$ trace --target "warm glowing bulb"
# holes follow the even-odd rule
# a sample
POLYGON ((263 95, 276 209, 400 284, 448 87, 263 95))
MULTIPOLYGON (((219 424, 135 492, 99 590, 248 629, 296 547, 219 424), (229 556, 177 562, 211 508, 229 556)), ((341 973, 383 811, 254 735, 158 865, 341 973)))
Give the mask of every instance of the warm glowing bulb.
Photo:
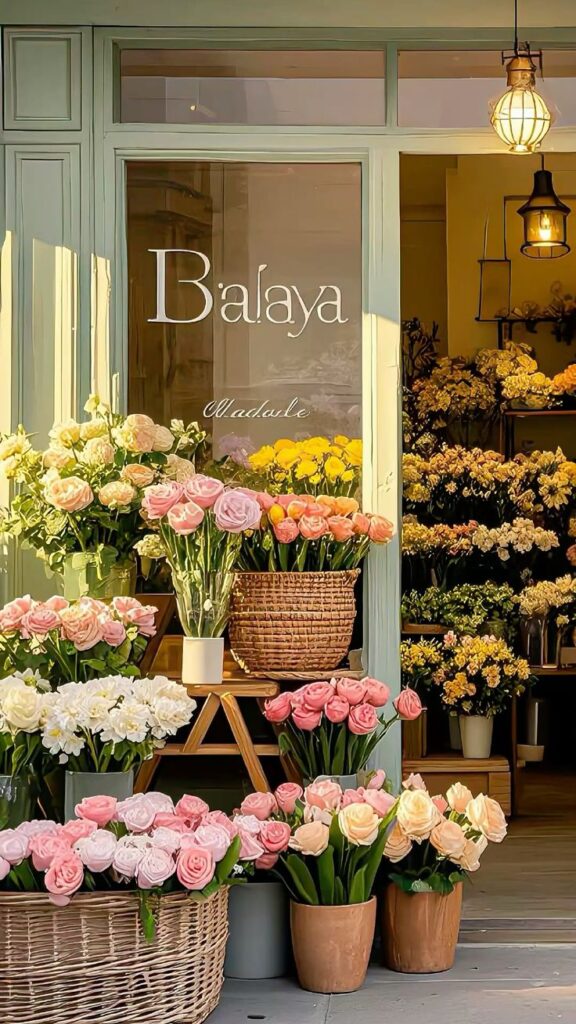
POLYGON ((552 226, 550 216, 546 213, 541 213, 539 221, 539 237, 542 242, 550 242, 552 235, 552 226))
POLYGON ((497 134, 513 153, 529 153, 539 148, 551 125, 551 114, 543 99, 534 89, 515 86, 507 90, 494 106, 491 117, 491 122, 497 134))

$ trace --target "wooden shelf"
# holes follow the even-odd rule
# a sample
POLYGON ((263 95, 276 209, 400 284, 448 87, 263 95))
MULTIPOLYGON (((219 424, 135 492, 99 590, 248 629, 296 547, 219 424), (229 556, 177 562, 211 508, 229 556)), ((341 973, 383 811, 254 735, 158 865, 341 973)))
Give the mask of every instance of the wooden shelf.
POLYGON ((403 763, 403 777, 415 772, 421 774, 431 794, 444 793, 456 781, 463 780, 475 796, 481 791, 499 802, 506 814, 511 814, 511 774, 509 761, 503 756, 493 756, 487 759, 465 759, 459 754, 437 755, 415 759, 406 759, 403 763))
POLYGON ((560 668, 553 666, 530 666, 531 673, 539 677, 576 677, 576 665, 570 667, 560 668))
POLYGON ((576 408, 562 409, 555 409, 529 410, 531 409, 510 409, 506 410, 501 414, 505 417, 514 417, 518 418, 535 417, 568 416, 576 415, 576 408))
POLYGON ((402 625, 401 630, 402 634, 407 635, 443 635, 449 631, 449 627, 438 624, 427 624, 407 623, 402 625))

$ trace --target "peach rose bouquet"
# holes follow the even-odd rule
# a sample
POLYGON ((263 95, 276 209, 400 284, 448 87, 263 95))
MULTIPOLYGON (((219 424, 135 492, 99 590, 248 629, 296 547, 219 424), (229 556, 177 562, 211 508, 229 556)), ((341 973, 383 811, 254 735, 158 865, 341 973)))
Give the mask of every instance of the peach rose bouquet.
POLYGON ((176 595, 180 620, 187 637, 221 637, 227 623, 231 591, 243 535, 258 528, 261 520, 261 509, 254 497, 240 488, 227 488, 221 480, 202 474, 196 474, 185 482, 167 479, 146 488, 141 504, 141 511, 149 526, 154 527, 161 552, 169 564, 176 595))
POLYGON ((501 807, 495 800, 482 794, 474 798, 472 792, 459 782, 454 783, 445 795, 430 796, 421 777, 413 775, 403 783, 403 791, 395 807, 393 825, 386 838, 384 856, 388 863, 388 878, 403 891, 413 893, 432 892, 447 894, 471 872, 478 870, 481 856, 490 842, 499 843, 506 837, 507 825, 501 807))
POLYGON ((241 548, 240 567, 246 571, 308 571, 337 571, 357 568, 366 556, 372 544, 383 545, 389 542, 395 532, 392 525, 384 516, 360 512, 360 504, 354 497, 325 494, 280 494, 273 496, 265 492, 247 491, 258 503, 262 512, 259 528, 245 535, 241 548))
POLYGON ((273 793, 254 793, 244 800, 232 821, 260 847, 260 854, 254 857, 254 868, 272 870, 281 878, 293 900, 311 905, 347 905, 366 902, 371 896, 377 872, 382 860, 388 829, 394 817, 397 804, 396 798, 381 788, 385 773, 377 772, 369 781, 367 787, 345 791, 333 780, 318 781, 288 794, 285 785, 273 793))
POLYGON ((289 753, 298 766, 304 779, 315 779, 319 776, 335 776, 352 775, 364 770, 374 749, 393 724, 400 719, 413 720, 421 714, 422 706, 415 691, 405 688, 393 702, 393 714, 387 720, 377 712, 389 703, 390 691, 388 685, 366 676, 363 680, 344 678, 309 683, 292 692, 286 691, 265 702, 264 714, 268 721, 280 726, 279 741, 282 752, 289 753))
MULTIPOLYGON (((90 418, 80 422, 73 419, 54 424, 50 432, 50 444, 44 451, 33 449, 29 436, 21 425, 15 433, 0 438, 0 470, 6 478, 19 485, 19 491, 3 518, 3 530, 34 550, 54 573, 63 574, 70 556, 76 556, 76 563, 93 560, 98 578, 102 579, 118 561, 134 559, 134 543, 142 532, 140 504, 144 488, 166 473, 185 478, 194 472, 193 457, 206 437, 195 422, 186 427, 181 421, 172 421, 170 429, 156 423, 147 415, 136 413, 124 416, 112 412, 109 405, 92 395, 84 407, 90 418)), ((66 596, 74 597, 82 595, 71 590, 66 596)), ((107 596, 97 592, 97 584, 92 596, 107 596)))
POLYGON ((138 666, 150 639, 155 633, 156 606, 143 604, 134 597, 118 597, 107 603, 86 597, 72 603, 59 595, 44 601, 36 601, 27 595, 8 603, 0 611, 0 676, 16 671, 36 670, 54 685, 64 681, 84 681, 109 673, 126 676, 138 675, 138 666))
POLYGON ((74 818, 63 825, 50 820, 25 821, 16 828, 0 830, 0 890, 45 892, 54 904, 64 908, 77 893, 105 890, 132 891, 140 896, 140 917, 146 939, 152 942, 155 932, 155 907, 159 898, 168 893, 185 892, 197 899, 206 898, 234 879, 240 858, 241 837, 221 811, 212 811, 207 803, 194 795, 185 795, 175 805, 170 797, 156 791, 136 795, 120 802, 109 796, 87 797, 76 805, 74 818))

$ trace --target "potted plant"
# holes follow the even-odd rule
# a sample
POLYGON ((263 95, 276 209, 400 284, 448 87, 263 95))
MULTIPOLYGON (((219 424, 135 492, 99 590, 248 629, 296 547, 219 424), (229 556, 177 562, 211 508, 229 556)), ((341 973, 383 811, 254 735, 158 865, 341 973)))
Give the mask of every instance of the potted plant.
POLYGON ((85 683, 71 682, 44 696, 42 712, 42 744, 50 756, 66 766, 64 810, 66 820, 73 819, 76 807, 84 798, 104 794, 122 799, 132 796, 135 772, 143 761, 152 757, 155 750, 164 745, 166 738, 189 723, 196 706, 183 685, 160 676, 149 679, 124 679, 118 675, 92 679, 85 683))
POLYGON ((291 834, 290 822, 298 800, 302 798, 303 788, 294 782, 282 783, 273 793, 253 793, 247 796, 231 819, 232 828, 241 836, 241 855, 244 878, 247 884, 232 887, 229 903, 229 934, 224 971, 227 977, 239 979, 262 979, 279 977, 288 973, 292 962, 290 936, 288 895, 285 886, 274 871, 280 854, 286 851, 291 834))
MULTIPOLYGON (((307 672, 312 674, 334 670, 349 652, 356 609, 354 591, 361 564, 372 544, 385 544, 392 538, 393 525, 382 516, 363 514, 355 497, 330 493, 270 494, 253 492, 262 509, 260 527, 244 536, 232 599, 229 631, 232 654, 245 670, 256 674, 271 671, 307 672)), ((330 462, 325 460, 323 477, 316 462, 310 461, 319 470, 308 479, 325 480, 330 462)))
POLYGON ((496 584, 490 581, 482 583, 467 583, 459 584, 446 590, 430 587, 422 593, 412 590, 404 594, 402 600, 402 619, 412 624, 415 633, 418 625, 443 624, 442 634, 451 629, 460 634, 488 633, 508 640, 517 633, 519 598, 508 584, 496 584))
POLYGON ((227 891, 239 861, 240 840, 209 821, 215 812, 196 796, 185 796, 175 805, 162 793, 146 793, 120 802, 109 796, 97 795, 79 803, 76 817, 61 827, 52 821, 27 821, 14 830, 0 830, 0 910, 4 925, 0 938, 0 955, 4 980, 3 1009, 8 1019, 41 1019, 48 1024, 59 1024, 64 1009, 69 1024, 106 1023, 113 1005, 115 1017, 139 1024, 158 1019, 173 1024, 182 1020, 183 1006, 189 1019, 201 1024, 219 1002, 227 931, 227 891), (105 999, 94 992, 105 978, 105 999))
POLYGON ((358 775, 365 770, 372 752, 391 726, 401 718, 415 720, 423 709, 415 691, 404 689, 393 702, 394 713, 388 720, 378 716, 376 709, 384 707, 389 701, 390 691, 386 684, 368 677, 361 680, 344 678, 309 683, 295 691, 284 691, 280 695, 265 702, 264 713, 269 722, 280 727, 279 742, 281 751, 290 755, 297 765, 305 781, 327 778, 336 779, 343 788, 355 789, 359 783, 358 775))
POLYGON ((157 609, 152 605, 148 606, 131 597, 118 597, 107 603, 86 597, 71 603, 59 595, 37 602, 27 595, 6 604, 0 612, 0 674, 33 668, 54 685, 64 681, 85 681, 106 673, 130 676, 138 675, 138 665, 150 639, 156 633, 155 620, 157 609))
POLYGON ((468 873, 478 870, 481 855, 489 842, 501 842, 506 834, 506 822, 499 803, 481 794, 474 799, 470 790, 456 782, 444 796, 430 797, 421 779, 416 775, 400 797, 394 811, 395 819, 384 849, 388 882, 383 903, 382 926, 384 964, 390 969, 405 973, 433 973, 448 970, 453 966, 460 923, 462 899, 462 884, 468 873))
POLYGON ((173 420, 170 429, 155 423, 149 416, 137 413, 125 417, 115 413, 96 396, 91 396, 84 408, 92 418, 80 423, 72 419, 54 425, 50 433, 50 445, 44 452, 33 449, 23 426, 13 434, 3 437, 0 444, 0 466, 6 478, 21 486, 3 520, 3 530, 35 550, 51 571, 62 577, 65 596, 70 599, 86 596, 103 598, 134 593, 136 580, 135 542, 142 533, 140 503, 144 487, 151 484, 168 470, 177 474, 182 463, 191 474, 195 469, 189 460, 206 437, 196 423, 184 428, 182 421, 173 420))
POLYGON ((171 571, 180 620, 185 634, 183 645, 182 678, 185 683, 221 683, 223 675, 224 632, 228 619, 230 598, 243 532, 258 528, 261 517, 260 507, 255 498, 238 488, 226 488, 220 480, 197 473, 184 484, 170 480, 146 488, 141 507, 148 522, 156 526, 171 571))
POLYGON ((28 669, 24 674, 19 672, 0 680, 0 829, 13 828, 30 816, 34 799, 34 779, 41 760, 40 730, 43 705, 43 694, 50 689, 50 684, 28 669))
POLYGON ((518 658, 504 640, 491 636, 459 636, 449 631, 443 641, 444 663, 436 669, 432 677, 432 685, 438 689, 441 703, 451 716, 458 716, 460 725, 464 757, 482 759, 490 757, 494 716, 503 711, 514 695, 519 696, 524 692, 530 679, 530 667, 523 658, 518 658))
POLYGON ((275 869, 284 881, 290 896, 290 916, 293 951, 300 985, 310 991, 331 993, 356 991, 364 982, 373 940, 376 915, 376 900, 373 894, 374 881, 381 862, 389 824, 394 815, 395 799, 384 791, 363 789, 345 792, 334 781, 323 781, 308 786, 290 818, 291 833, 287 850, 280 851, 275 869))

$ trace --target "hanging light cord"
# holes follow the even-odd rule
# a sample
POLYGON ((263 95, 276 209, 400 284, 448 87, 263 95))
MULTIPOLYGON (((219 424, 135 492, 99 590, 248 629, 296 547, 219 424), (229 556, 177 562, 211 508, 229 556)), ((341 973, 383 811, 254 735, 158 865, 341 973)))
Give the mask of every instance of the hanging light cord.
POLYGON ((518 0, 514 0, 514 50, 517 55, 519 47, 518 30, 518 0))

